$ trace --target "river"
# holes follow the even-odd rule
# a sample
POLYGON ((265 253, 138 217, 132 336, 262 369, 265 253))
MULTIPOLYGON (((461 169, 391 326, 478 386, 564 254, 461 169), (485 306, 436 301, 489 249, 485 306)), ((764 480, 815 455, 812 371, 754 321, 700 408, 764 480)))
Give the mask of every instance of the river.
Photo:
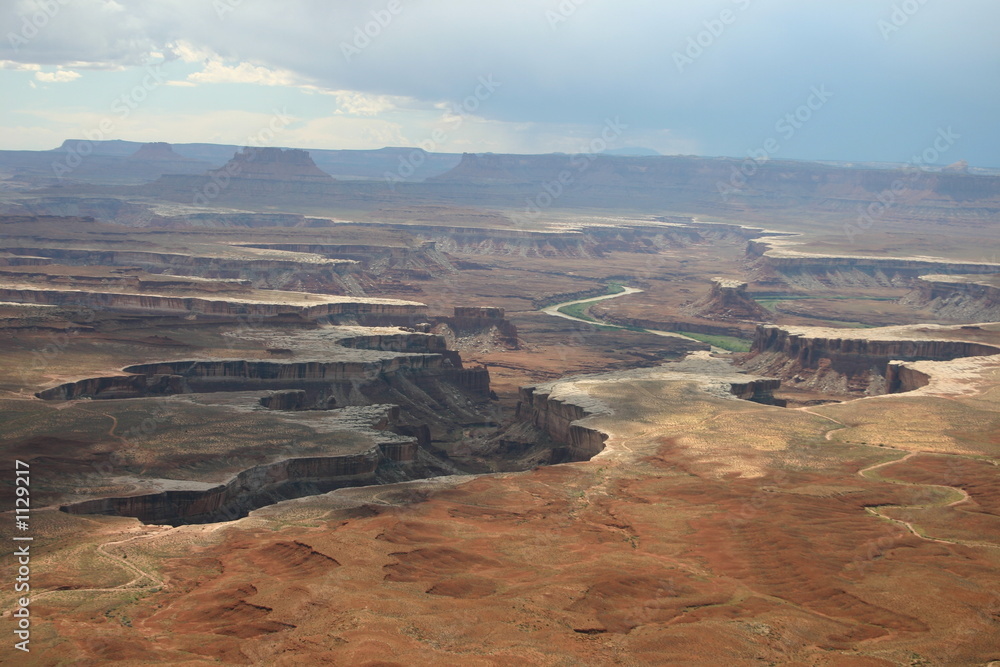
MULTIPOLYGON (((605 326, 622 329, 626 327, 602 322, 593 322, 572 316, 558 311, 562 308, 571 305, 601 301, 643 292, 641 289, 623 286, 624 292, 564 302, 546 307, 540 310, 545 314, 591 325, 598 324, 605 326)), ((686 339, 701 342, 688 336, 673 332, 645 329, 649 333, 660 336, 686 339)), ((712 345, 711 352, 722 354, 731 354, 726 350, 712 345)))

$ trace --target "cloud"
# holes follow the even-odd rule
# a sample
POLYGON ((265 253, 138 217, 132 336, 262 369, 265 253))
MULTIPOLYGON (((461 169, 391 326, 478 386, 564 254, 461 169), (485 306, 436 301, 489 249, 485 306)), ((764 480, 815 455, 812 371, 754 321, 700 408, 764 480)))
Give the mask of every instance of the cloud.
POLYGON ((81 77, 80 73, 70 70, 60 70, 53 72, 49 72, 35 71, 35 80, 47 83, 62 83, 72 81, 81 77))
POLYGON ((0 60, 0 69, 19 71, 37 71, 41 69, 41 65, 30 63, 22 63, 9 60, 0 60))
POLYGON ((192 74, 187 77, 188 81, 196 83, 235 83, 252 84, 268 86, 292 86, 300 84, 298 80, 291 72, 281 70, 275 70, 262 66, 257 66, 247 62, 242 62, 234 66, 227 65, 221 61, 214 60, 207 62, 203 70, 192 74))
POLYGON ((379 95, 370 95, 355 91, 338 90, 330 93, 336 96, 337 104, 337 113, 360 116, 374 116, 396 108, 396 104, 391 96, 379 95))

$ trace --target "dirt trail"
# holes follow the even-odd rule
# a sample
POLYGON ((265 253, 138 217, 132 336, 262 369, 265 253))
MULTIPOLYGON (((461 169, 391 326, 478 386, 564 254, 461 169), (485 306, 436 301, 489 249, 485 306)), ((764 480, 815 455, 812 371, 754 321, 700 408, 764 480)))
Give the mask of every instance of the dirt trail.
MULTIPOLYGON (((946 489, 958 493, 961 497, 957 500, 932 506, 922 505, 896 505, 884 506, 903 509, 908 508, 923 508, 935 506, 942 507, 953 507, 972 500, 970 494, 961 488, 947 485, 927 484, 917 484, 879 477, 873 477, 869 474, 881 468, 904 462, 914 457, 929 452, 903 450, 890 447, 884 447, 880 449, 886 449, 903 453, 901 457, 868 466, 859 470, 857 474, 866 479, 895 484, 914 487, 946 489)), ((951 540, 929 537, 920 533, 912 523, 890 517, 883 513, 881 507, 871 507, 866 510, 871 514, 889 522, 905 527, 911 534, 923 540, 947 544, 954 544, 973 547, 1000 548, 998 545, 957 540, 951 540)), ((808 407, 804 407, 799 410, 838 424, 841 427, 825 432, 825 440, 830 441, 834 433, 851 428, 842 422, 829 416, 818 413, 808 407)), ((949 455, 961 458, 971 458, 958 455, 949 455)))
POLYGON ((71 594, 85 592, 113 592, 134 589, 143 589, 161 587, 165 586, 163 580, 128 561, 126 557, 117 555, 108 551, 108 547, 119 545, 138 540, 148 540, 163 536, 180 528, 178 527, 134 536, 124 539, 113 540, 98 544, 95 550, 100 555, 133 574, 134 578, 127 582, 113 587, 85 588, 70 588, 45 591, 34 596, 35 600, 53 595, 66 593, 71 594), (139 584, 144 580, 148 580, 149 583, 139 584))

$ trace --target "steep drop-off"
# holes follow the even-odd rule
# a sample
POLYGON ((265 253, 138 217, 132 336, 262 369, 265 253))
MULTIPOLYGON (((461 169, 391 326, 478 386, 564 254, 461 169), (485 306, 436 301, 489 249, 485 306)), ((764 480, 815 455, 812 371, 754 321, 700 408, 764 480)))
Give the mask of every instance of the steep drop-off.
POLYGON ((982 343, 958 340, 939 340, 908 336, 905 327, 854 332, 806 327, 791 329, 774 326, 758 326, 751 349, 740 365, 750 371, 779 377, 792 386, 835 393, 879 395, 917 384, 912 380, 902 381, 897 367, 890 368, 890 361, 947 361, 959 358, 1000 354, 1000 348, 982 343))

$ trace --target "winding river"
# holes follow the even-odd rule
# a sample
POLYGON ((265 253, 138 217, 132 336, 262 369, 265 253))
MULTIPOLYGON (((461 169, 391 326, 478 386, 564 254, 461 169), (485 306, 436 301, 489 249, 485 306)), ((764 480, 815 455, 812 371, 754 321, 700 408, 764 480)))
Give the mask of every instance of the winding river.
MULTIPOLYGON (((618 293, 558 303, 541 309, 543 313, 553 316, 593 326, 594 324, 621 329, 626 328, 621 326, 603 322, 594 322, 572 316, 559 311, 560 309, 571 305, 596 302, 643 292, 643 290, 631 287, 623 286, 623 291, 618 293)), ((678 338, 702 342, 685 335, 673 332, 645 329, 649 333, 660 336, 678 338)), ((711 352, 721 354, 731 354, 726 350, 712 345, 711 352)))

